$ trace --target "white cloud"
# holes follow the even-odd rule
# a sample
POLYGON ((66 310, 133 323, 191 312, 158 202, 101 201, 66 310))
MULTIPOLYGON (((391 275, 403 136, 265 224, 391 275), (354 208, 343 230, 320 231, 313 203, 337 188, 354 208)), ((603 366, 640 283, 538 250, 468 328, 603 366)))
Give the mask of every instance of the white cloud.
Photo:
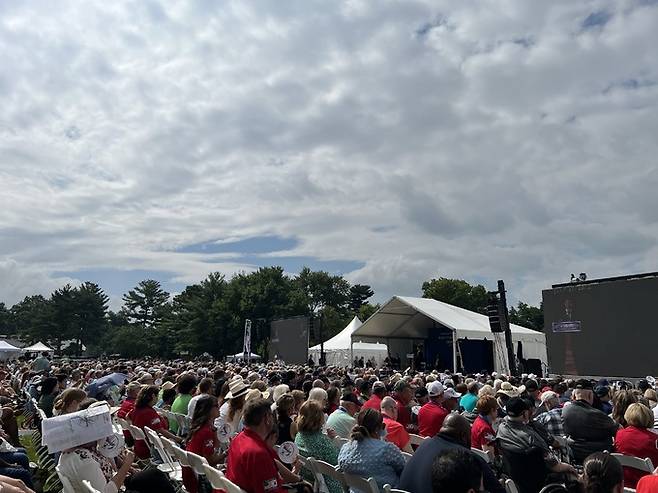
POLYGON ((47 2, 5 2, 0 8, 0 66, 7 68, 0 75, 0 184, 0 258, 12 282, 4 282, 0 298, 11 303, 34 291, 45 292, 61 283, 52 272, 92 268, 167 270, 186 283, 202 277, 213 267, 229 272, 246 266, 205 264, 200 256, 174 254, 164 249, 211 239, 272 234, 301 238, 297 254, 365 262, 350 278, 372 284, 382 299, 394 293, 417 294, 423 280, 439 274, 492 282, 504 277, 518 298, 537 303, 541 289, 584 269, 593 277, 654 268, 656 260, 656 106, 658 102, 658 6, 637 1, 539 2, 508 0, 493 7, 487 2, 188 2, 59 2, 56 10, 47 2), (613 14, 607 24, 584 30, 582 23, 594 11, 613 14))

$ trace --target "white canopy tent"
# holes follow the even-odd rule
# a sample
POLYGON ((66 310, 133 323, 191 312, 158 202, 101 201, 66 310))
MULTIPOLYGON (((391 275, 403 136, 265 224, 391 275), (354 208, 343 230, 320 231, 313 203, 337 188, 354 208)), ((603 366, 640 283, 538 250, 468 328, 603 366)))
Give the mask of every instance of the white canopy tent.
MULTIPOLYGON (((494 342, 494 369, 499 372, 507 372, 509 367, 503 334, 495 334, 491 332, 487 316, 432 299, 395 296, 386 303, 352 334, 352 340, 385 340, 391 348, 392 340, 406 340, 406 345, 398 344, 406 354, 414 350, 409 340, 423 340, 428 339, 430 331, 442 328, 449 329, 452 333, 453 372, 457 369, 457 341, 462 339, 477 340, 487 339, 494 342)), ((547 355, 545 334, 517 325, 511 324, 510 328, 515 351, 519 340, 522 344, 524 359, 539 359, 544 367, 547 365, 547 355)))
POLYGON ((21 349, 5 341, 0 341, 0 360, 4 361, 18 357, 22 353, 21 349))
MULTIPOLYGON (((227 361, 232 362, 233 362, 246 359, 245 358, 245 353, 240 352, 226 357, 227 361)), ((261 360, 262 359, 260 355, 251 352, 250 356, 250 360, 252 361, 257 360, 261 360)))
POLYGON ((38 352, 40 353, 45 351, 46 352, 53 353, 54 349, 51 348, 46 345, 40 341, 28 347, 23 348, 23 351, 28 352, 38 352))
MULTIPOLYGON (((355 358, 359 358, 363 357, 365 362, 373 358, 377 366, 381 366, 388 355, 387 345, 379 343, 359 342, 352 337, 353 333, 362 325, 360 320, 355 316, 349 324, 340 332, 330 339, 324 342, 324 349, 327 365, 338 366, 351 366, 355 358)), ((309 348, 308 354, 318 364, 320 357, 320 344, 309 348)))

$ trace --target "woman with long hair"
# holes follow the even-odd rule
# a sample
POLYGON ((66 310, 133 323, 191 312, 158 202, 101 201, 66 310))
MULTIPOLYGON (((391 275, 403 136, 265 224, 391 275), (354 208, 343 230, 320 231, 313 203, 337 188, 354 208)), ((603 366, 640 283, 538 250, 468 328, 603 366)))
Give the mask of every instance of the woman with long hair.
POLYGON ((611 418, 622 427, 626 427, 627 423, 624 416, 628 407, 632 404, 637 402, 637 396, 630 390, 621 390, 614 394, 612 400, 613 408, 611 418))
POLYGON ((343 445, 338 456, 338 464, 345 473, 358 475, 364 477, 374 477, 380 489, 386 484, 390 484, 394 488, 398 486, 401 473, 405 465, 405 460, 399 448, 394 444, 385 440, 385 429, 381 413, 375 409, 367 408, 359 412, 357 424, 352 431, 349 442, 343 445))
POLYGON ((229 424, 233 433, 240 432, 240 425, 245 401, 249 388, 239 376, 229 382, 229 391, 226 395, 219 412, 219 416, 215 424, 218 429, 225 424, 229 424))
MULTIPOLYGON (((217 398, 210 395, 205 395, 196 401, 189 433, 188 433, 186 450, 201 456, 205 458, 212 467, 222 462, 224 458, 223 454, 215 452, 219 446, 219 442, 214 424, 215 419, 219 416, 219 410, 217 398)), ((199 489, 197 479, 193 470, 186 466, 183 470, 183 483, 187 491, 191 493, 196 493, 199 489)))
MULTIPOLYGON (((183 439, 169 432, 164 421, 155 410, 154 407, 158 400, 159 387, 154 386, 144 386, 140 391, 137 397, 134 408, 127 416, 134 426, 141 428, 148 427, 157 433, 179 443, 183 443, 183 439)), ((150 452, 146 443, 142 440, 136 440, 134 447, 135 454, 141 459, 145 459, 150 457, 150 452)))
POLYGON ((87 393, 83 390, 75 388, 70 388, 65 390, 60 394, 57 397, 54 402, 54 415, 63 415, 79 411, 80 403, 87 397, 87 393))
POLYGON ((597 452, 587 457, 583 464, 583 474, 581 479, 585 493, 622 493, 624 489, 624 478, 622 466, 616 458, 607 453, 597 452))
POLYGON ((41 384, 41 395, 38 402, 38 406, 42 409, 48 418, 53 417, 53 411, 54 401, 58 392, 58 379, 53 377, 47 377, 41 384))
POLYGON ((277 444, 281 444, 288 441, 293 441, 296 433, 296 428, 293 430, 293 422, 292 415, 294 411, 294 407, 295 401, 291 394, 284 394, 276 400, 276 414, 278 431, 277 444))

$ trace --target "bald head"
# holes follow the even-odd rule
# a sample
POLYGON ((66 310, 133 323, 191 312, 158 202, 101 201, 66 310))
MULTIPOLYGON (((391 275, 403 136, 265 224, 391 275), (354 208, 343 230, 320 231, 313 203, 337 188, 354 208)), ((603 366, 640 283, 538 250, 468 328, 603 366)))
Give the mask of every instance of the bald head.
POLYGON ((440 434, 445 435, 455 440, 459 443, 469 448, 470 448, 471 426, 467 419, 458 413, 450 413, 444 420, 443 424, 439 432, 440 434))

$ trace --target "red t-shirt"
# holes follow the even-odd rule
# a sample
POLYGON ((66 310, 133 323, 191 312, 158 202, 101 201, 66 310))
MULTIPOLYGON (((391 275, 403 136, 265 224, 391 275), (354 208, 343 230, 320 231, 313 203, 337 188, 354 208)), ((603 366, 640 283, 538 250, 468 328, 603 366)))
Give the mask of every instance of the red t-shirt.
POLYGON ((117 412, 117 417, 120 418, 125 419, 128 414, 134 409, 135 404, 135 400, 133 399, 125 399, 121 404, 118 411, 117 412))
POLYGON ((226 477, 248 493, 283 493, 287 492, 282 486, 282 479, 278 472, 277 467, 274 461, 277 455, 257 434, 246 427, 231 443, 228 454, 227 463, 226 477))
POLYGON ((381 412, 381 404, 382 398, 374 394, 363 404, 362 409, 369 408, 374 409, 381 412))
POLYGON ((471 429, 471 447, 483 450, 483 445, 491 446, 494 443, 496 435, 491 425, 484 419, 479 415, 474 422, 471 429))
MULTIPOLYGON (((129 418, 134 426, 143 429, 147 426, 155 431, 166 428, 162 419, 153 408, 148 406, 141 408, 135 408, 129 413, 129 418)), ((134 447, 135 455, 142 460, 150 457, 150 452, 146 443, 142 440, 137 440, 134 447)))
MULTIPOLYGON (((209 424, 196 431, 187 444, 186 449, 188 451, 207 458, 213 455, 214 451, 218 445, 218 439, 216 433, 209 424)), ((196 475, 192 468, 188 467, 183 467, 182 471, 183 479, 183 483, 187 491, 191 493, 196 493, 198 490, 198 485, 196 475)))
POLYGON ((387 416, 383 415, 383 420, 386 430, 386 440, 390 442, 395 444, 401 450, 409 444, 410 438, 408 433, 402 425, 396 421, 392 419, 387 416))
POLYGON ((408 405, 404 404, 401 400, 395 399, 397 404, 398 412, 398 417, 397 421, 406 429, 411 423, 411 411, 408 405))
POLYGON ((637 486, 636 493, 658 493, 658 476, 652 475, 648 475, 643 477, 638 481, 637 486))
MULTIPOLYGON (((629 426, 618 431, 615 438, 615 445, 616 451, 623 454, 643 458, 650 458, 655 467, 658 463, 658 435, 646 429, 642 429, 633 426, 629 426)), ((624 468, 624 486, 628 488, 636 488, 637 483, 640 478, 648 473, 643 472, 636 469, 628 468, 624 468)))
POLYGON ((418 419, 419 435, 425 437, 431 437, 436 435, 439 431, 445 418, 449 413, 445 408, 431 401, 421 407, 418 414, 418 419))

